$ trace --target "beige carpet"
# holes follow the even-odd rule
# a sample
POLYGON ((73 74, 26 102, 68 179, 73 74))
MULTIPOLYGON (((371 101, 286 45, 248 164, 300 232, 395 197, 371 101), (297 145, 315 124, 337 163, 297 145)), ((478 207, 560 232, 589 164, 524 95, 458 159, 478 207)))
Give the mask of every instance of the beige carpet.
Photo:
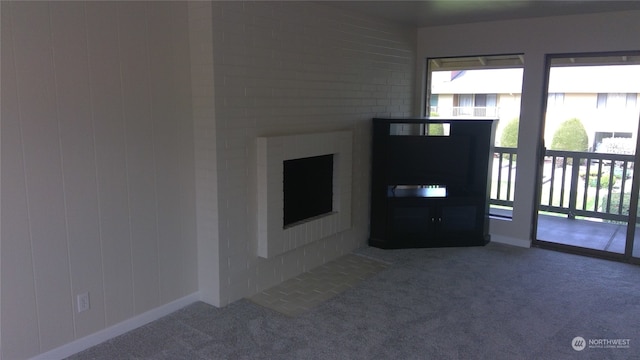
MULTIPOLYGON (((73 356, 73 360, 117 360, 140 359, 167 360, 274 360, 292 360, 483 359, 507 360, 570 359, 639 359, 640 350, 640 266, 572 255, 535 248, 527 249, 491 243, 484 247, 384 250, 373 248, 358 249, 355 257, 341 258, 338 262, 350 259, 365 262, 371 258, 390 262, 385 269, 339 294, 296 316, 289 316, 244 299, 220 308, 198 302, 142 327, 73 356), (584 339, 585 349, 574 350, 575 338, 584 339), (613 347, 599 345, 612 340, 613 347)), ((326 278, 344 279, 350 277, 337 271, 326 270, 326 278)), ((332 263, 323 268, 335 269, 332 263)))

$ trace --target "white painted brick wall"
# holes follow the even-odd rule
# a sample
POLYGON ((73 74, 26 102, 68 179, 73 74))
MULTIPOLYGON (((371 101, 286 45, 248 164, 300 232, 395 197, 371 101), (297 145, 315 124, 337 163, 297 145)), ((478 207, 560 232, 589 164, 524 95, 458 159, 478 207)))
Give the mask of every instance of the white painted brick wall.
POLYGON ((220 249, 220 294, 223 304, 255 293, 337 257, 365 244, 368 236, 369 194, 370 119, 375 116, 411 116, 415 68, 415 31, 376 21, 321 4, 308 2, 237 2, 212 2, 216 132, 217 136, 220 249), (256 137, 342 130, 353 130, 352 229, 286 253, 273 259, 261 259, 256 256, 257 206, 256 137))

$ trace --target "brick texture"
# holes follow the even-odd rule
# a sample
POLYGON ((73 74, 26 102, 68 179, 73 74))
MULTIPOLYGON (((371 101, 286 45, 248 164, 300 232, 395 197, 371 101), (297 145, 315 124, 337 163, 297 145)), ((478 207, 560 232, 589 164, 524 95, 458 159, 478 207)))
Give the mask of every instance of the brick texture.
POLYGON ((349 252, 365 244, 368 235, 370 118, 378 116, 410 116, 412 111, 415 67, 415 31, 342 11, 325 4, 309 2, 235 2, 212 2, 213 52, 215 95, 216 149, 218 162, 220 289, 222 304, 256 293, 349 252), (352 226, 349 230, 267 260, 256 257, 256 212, 256 137, 331 131, 346 129, 353 131, 353 155, 352 226))

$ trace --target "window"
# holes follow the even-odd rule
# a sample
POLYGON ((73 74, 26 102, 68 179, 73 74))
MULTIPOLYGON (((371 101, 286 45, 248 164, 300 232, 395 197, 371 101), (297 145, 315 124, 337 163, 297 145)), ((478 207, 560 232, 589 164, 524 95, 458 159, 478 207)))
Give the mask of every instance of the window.
POLYGON ((497 94, 454 94, 454 106, 451 113, 452 116, 465 116, 488 117, 498 118, 497 103, 497 94))
POLYGON ((633 149, 635 145, 632 138, 632 132, 610 132, 596 131, 594 138, 593 151, 598 152, 631 154, 635 153, 627 148, 633 149))
POLYGON ((425 114, 446 119, 484 117, 499 119, 495 140, 495 155, 493 165, 490 215, 510 219, 515 192, 516 155, 518 121, 520 113, 524 57, 523 55, 496 55, 492 56, 458 57, 454 58, 433 58, 427 60, 428 68, 425 105, 425 114), (509 145, 501 145, 502 141, 509 145), (504 133, 505 139, 501 139, 504 133))
POLYGON ((563 104, 565 95, 564 93, 549 93, 548 96, 547 105, 548 107, 555 106, 559 106, 563 104))
POLYGON ((497 113, 496 109, 497 105, 497 94, 475 94, 474 111, 474 116, 479 116, 483 117, 488 116, 493 117, 497 117, 497 113))
POLYGON ((596 107, 599 109, 604 109, 617 110, 631 108, 635 108, 637 100, 637 94, 633 93, 597 93, 597 103, 596 107))
POLYGON ((429 104, 430 110, 429 116, 438 116, 438 96, 437 94, 433 94, 431 95, 429 104))
POLYGON ((451 115, 455 116, 468 115, 473 115, 473 105, 474 103, 472 94, 455 94, 454 96, 455 102, 453 111, 451 115))

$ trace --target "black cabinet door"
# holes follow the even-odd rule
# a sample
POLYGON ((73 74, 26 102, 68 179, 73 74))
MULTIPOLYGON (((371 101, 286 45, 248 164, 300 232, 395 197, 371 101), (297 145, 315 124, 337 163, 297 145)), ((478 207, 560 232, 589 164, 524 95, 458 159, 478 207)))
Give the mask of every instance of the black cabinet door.
POLYGON ((425 247, 464 246, 481 245, 485 243, 484 228, 484 214, 482 202, 471 199, 409 199, 405 198, 390 202, 388 217, 389 232, 386 237, 388 240, 387 244, 394 248, 405 247, 425 247))
POLYGON ((476 230, 478 226, 477 216, 478 212, 478 207, 475 205, 451 205, 449 206, 442 206, 441 208, 439 221, 441 225, 440 227, 442 232, 449 233, 454 233, 459 232, 463 233, 476 230))
POLYGON ((390 233, 388 237, 393 247, 410 247, 419 246, 430 239, 435 231, 435 213, 434 208, 427 206, 408 203, 410 204, 400 204, 391 207, 389 223, 390 225, 390 233))
POLYGON ((461 204, 455 204, 441 205, 439 213, 438 229, 439 237, 445 246, 481 245, 484 241, 484 236, 483 232, 484 226, 484 213, 481 205, 472 203, 461 204))

